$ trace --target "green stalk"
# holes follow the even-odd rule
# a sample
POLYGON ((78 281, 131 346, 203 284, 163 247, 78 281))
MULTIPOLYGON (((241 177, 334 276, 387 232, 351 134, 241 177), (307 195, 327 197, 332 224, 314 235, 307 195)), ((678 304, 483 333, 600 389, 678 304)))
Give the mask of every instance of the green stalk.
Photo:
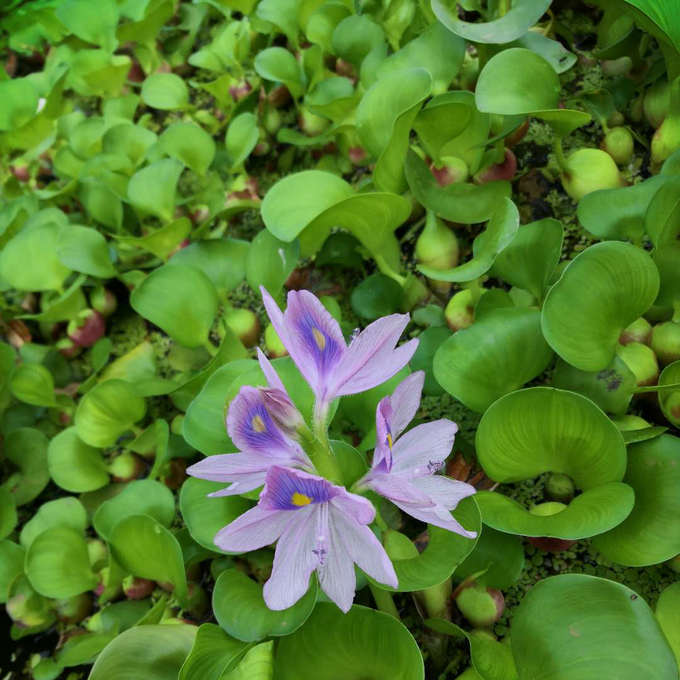
POLYGON ((566 172, 567 168, 567 163, 562 144, 562 138, 556 135, 553 140, 553 150, 558 164, 563 172, 566 172))
POLYGON ((343 475, 338 463, 337 459, 331 449, 325 431, 321 432, 321 428, 318 430, 316 435, 306 426, 297 431, 300 438, 300 444, 309 457, 314 466, 320 475, 335 484, 343 484, 343 475))
POLYGON ((370 582, 369 587, 373 596, 377 608, 382 611, 389 614, 398 620, 401 620, 400 616, 393 599, 392 593, 381 588, 371 583, 370 582))
POLYGON ((442 583, 417 592, 416 596, 426 611, 428 618, 432 618, 449 619, 449 603, 452 590, 452 585, 450 577, 442 583))

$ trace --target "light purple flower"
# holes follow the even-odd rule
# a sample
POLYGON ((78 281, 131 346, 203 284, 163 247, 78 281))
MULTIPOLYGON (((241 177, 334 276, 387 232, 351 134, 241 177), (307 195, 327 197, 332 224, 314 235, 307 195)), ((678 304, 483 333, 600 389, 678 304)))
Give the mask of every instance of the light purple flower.
POLYGON ((462 499, 475 493, 475 489, 470 485, 435 473, 441 469, 452 448, 457 426, 453 421, 442 419, 417 426, 401 436, 407 425, 414 417, 419 405, 425 373, 419 371, 412 374, 399 384, 392 395, 381 399, 376 410, 376 446, 371 469, 356 485, 356 489, 369 488, 390 500, 406 513, 424 522, 441 527, 470 538, 476 537, 476 532, 467 531, 452 517, 451 512, 462 499))
POLYGON ((311 574, 316 571, 320 586, 326 594, 345 613, 352 605, 356 585, 354 563, 378 582, 394 587, 398 585, 396 573, 383 547, 368 526, 374 520, 375 510, 369 501, 319 477, 288 468, 274 466, 269 469, 259 503, 217 533, 215 543, 224 551, 241 553, 257 549, 277 541, 272 573, 264 588, 264 599, 269 609, 280 610, 289 608, 307 592, 311 574))
POLYGON ((323 413, 327 404, 337 397, 366 391, 386 381, 407 364, 415 351, 418 341, 414 339, 398 347, 396 345, 409 320, 408 315, 393 314, 377 320, 352 339, 348 347, 345 341, 339 325, 313 294, 306 290, 288 292, 286 311, 282 313, 278 306, 263 286, 261 291, 267 313, 275 329, 294 362, 317 396, 317 411, 323 413))
POLYGON ((314 468, 308 457, 294 437, 291 424, 295 422, 303 423, 302 417, 292 403, 281 381, 270 362, 260 351, 258 357, 268 383, 268 388, 244 386, 230 404, 227 419, 227 432, 240 452, 210 456, 186 469, 188 474, 204 479, 221 482, 231 482, 230 487, 208 494, 212 496, 225 496, 242 494, 262 486, 268 469, 273 465, 302 468, 313 472, 314 468))

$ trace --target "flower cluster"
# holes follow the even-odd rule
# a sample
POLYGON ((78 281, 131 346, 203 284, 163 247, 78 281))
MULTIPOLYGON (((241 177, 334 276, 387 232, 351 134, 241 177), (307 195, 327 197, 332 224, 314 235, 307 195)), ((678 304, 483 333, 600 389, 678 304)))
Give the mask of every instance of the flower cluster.
POLYGON ((474 493, 474 487, 438 474, 451 450, 458 426, 445 418, 406 430, 419 407, 424 377, 422 371, 411 374, 378 404, 376 414, 376 445, 370 470, 348 492, 328 440, 327 429, 331 403, 335 398, 368 390, 390 379, 408 363, 418 345, 415 339, 397 347, 397 343, 408 322, 408 315, 390 315, 374 322, 346 343, 339 325, 314 295, 307 291, 290 291, 284 313, 265 290, 261 289, 267 313, 296 366, 316 396, 312 427, 306 423, 269 360, 258 350, 259 363, 267 381, 267 387, 244 386, 230 404, 227 419, 228 434, 240 452, 209 457, 187 469, 192 476, 230 484, 212 496, 242 494, 263 486, 257 505, 219 531, 214 543, 227 552, 241 553, 277 543, 272 573, 263 590, 266 606, 277 611, 294 605, 307 591, 311 575, 316 572, 321 589, 345 612, 351 607, 356 588, 354 564, 379 583, 396 588, 399 581, 389 557, 370 526, 377 514, 372 503, 360 494, 370 490, 390 500, 403 511, 418 519, 474 539, 476 533, 465 530, 450 514, 461 499, 474 493))

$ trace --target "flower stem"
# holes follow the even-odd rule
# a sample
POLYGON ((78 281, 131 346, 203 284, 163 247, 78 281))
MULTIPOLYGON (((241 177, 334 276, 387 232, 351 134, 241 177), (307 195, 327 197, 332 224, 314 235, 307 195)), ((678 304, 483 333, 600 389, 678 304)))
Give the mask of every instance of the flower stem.
POLYGON ((389 614, 398 620, 400 620, 400 616, 393 599, 392 593, 377 586, 371 583, 370 582, 369 587, 373 596, 376 605, 378 609, 389 614))
POLYGON ((327 436, 320 437, 307 428, 305 428, 299 431, 301 445, 319 474, 333 483, 338 484, 343 484, 343 476, 336 457, 330 447, 327 436))

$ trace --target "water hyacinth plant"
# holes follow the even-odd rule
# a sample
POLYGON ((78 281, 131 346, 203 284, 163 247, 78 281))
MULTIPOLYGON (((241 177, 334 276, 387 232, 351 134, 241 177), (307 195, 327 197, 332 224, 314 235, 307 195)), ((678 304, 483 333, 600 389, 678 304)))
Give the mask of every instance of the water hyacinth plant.
POLYGON ((675 0, 7 0, 0 2, 0 678, 41 680, 680 680, 680 212, 680 13, 675 0))

